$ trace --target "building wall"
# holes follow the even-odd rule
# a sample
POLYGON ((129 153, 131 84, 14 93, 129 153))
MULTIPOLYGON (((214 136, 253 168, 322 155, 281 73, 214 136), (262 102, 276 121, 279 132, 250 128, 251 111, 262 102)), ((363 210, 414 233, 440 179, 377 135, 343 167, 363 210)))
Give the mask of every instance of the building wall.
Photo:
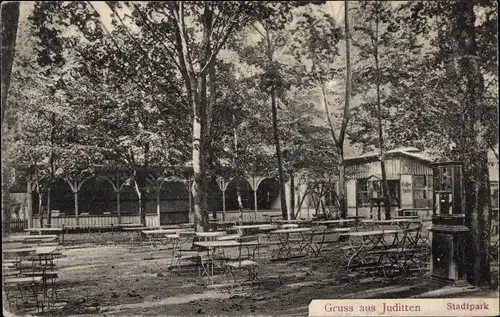
MULTIPOLYGON (((400 185, 400 192, 401 208, 406 209, 413 208, 413 175, 427 175, 432 176, 433 172, 430 166, 419 160, 401 156, 402 157, 394 157, 385 161, 387 175, 394 179, 395 178, 399 179, 400 185)), ((368 178, 373 175, 381 175, 381 165, 379 161, 373 162, 361 162, 347 167, 350 178, 347 182, 348 215, 356 215, 356 209, 359 216, 363 216, 368 218, 377 216, 378 211, 378 207, 360 206, 356 207, 357 202, 356 191, 357 193, 356 183, 357 179, 368 178)), ((391 207, 393 216, 397 216, 398 207, 391 207)), ((384 218, 384 213, 382 210, 381 214, 384 218)))
POLYGON ((402 157, 400 158, 401 162, 401 166, 400 173, 398 174, 405 175, 433 175, 433 170, 430 165, 418 160, 407 157, 402 157))
POLYGON ((400 195, 401 193, 401 208, 413 208, 413 179, 412 175, 401 175, 400 180, 401 190, 400 195))
POLYGON ((490 181, 494 182, 498 182, 499 180, 499 163, 497 162, 489 162, 489 177, 490 181))
POLYGON ((347 198, 347 202, 348 210, 347 212, 349 216, 353 216, 356 215, 356 179, 350 179, 346 181, 347 198))

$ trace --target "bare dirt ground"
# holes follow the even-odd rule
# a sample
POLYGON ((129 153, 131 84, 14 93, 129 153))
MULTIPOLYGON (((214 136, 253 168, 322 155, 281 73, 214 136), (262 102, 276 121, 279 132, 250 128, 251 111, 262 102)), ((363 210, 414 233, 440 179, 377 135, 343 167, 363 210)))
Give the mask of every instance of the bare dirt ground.
MULTIPOLYGON (((423 273, 393 279, 356 274, 349 274, 343 269, 339 249, 328 251, 325 261, 300 258, 279 261, 259 260, 260 266, 259 274, 261 285, 245 288, 242 292, 230 294, 226 289, 212 289, 207 287, 207 281, 198 276, 197 272, 185 272, 178 274, 169 270, 171 251, 145 245, 131 251, 128 244, 130 234, 95 233, 67 235, 63 258, 59 259, 58 268, 59 275, 58 304, 53 309, 35 315, 50 316, 196 316, 202 315, 219 316, 307 316, 308 305, 312 299, 434 297, 498 296, 498 281, 490 289, 445 286, 433 282, 423 273)), ((14 315, 23 316, 36 313, 24 311, 13 311, 14 315)), ((498 266, 493 266, 493 281, 498 280, 498 266)))

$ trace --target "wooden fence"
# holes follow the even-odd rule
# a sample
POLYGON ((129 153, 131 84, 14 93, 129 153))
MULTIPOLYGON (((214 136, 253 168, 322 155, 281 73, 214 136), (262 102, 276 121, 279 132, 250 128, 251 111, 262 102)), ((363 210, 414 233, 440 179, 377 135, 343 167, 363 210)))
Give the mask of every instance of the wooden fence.
POLYGON ((28 228, 28 219, 11 219, 10 222, 10 230, 14 232, 18 232, 23 231, 23 230, 28 228))
MULTIPOLYGON (((85 227, 110 226, 113 224, 118 224, 118 217, 115 213, 114 215, 79 215, 79 225, 76 224, 76 219, 74 215, 61 215, 58 217, 53 217, 51 220, 51 227, 60 227, 64 226, 66 228, 85 227)), ((121 215, 121 223, 140 223, 140 219, 138 215, 121 215)), ((150 227, 158 226, 158 219, 157 214, 146 214, 146 226, 152 226, 150 227)), ((40 228, 40 221, 37 214, 33 216, 33 228, 40 228)), ((48 222, 48 218, 43 218, 43 225, 47 226, 48 222)))
MULTIPOLYGON (((82 214, 79 217, 79 223, 78 227, 103 227, 118 224, 118 216, 114 214, 88 215, 82 214)), ((256 214, 254 210, 244 210, 243 215, 243 222, 264 222, 267 220, 265 215, 281 215, 281 211, 271 210, 259 210, 256 214)), ((171 224, 184 223, 189 222, 188 212, 168 212, 161 214, 161 218, 162 225, 171 224)), ((51 218, 51 227, 58 227, 73 228, 77 227, 76 220, 74 215, 61 215, 51 218)), ((234 221, 239 220, 240 215, 240 211, 217 211, 217 220, 234 221)), ((156 213, 146 213, 146 226, 154 227, 158 225, 158 217, 156 213)), ((138 215, 127 215, 121 215, 121 223, 140 223, 140 219, 138 215)), ((40 227, 40 221, 37 215, 33 215, 33 227, 36 228, 40 227)), ((43 218, 43 226, 48 226, 48 218, 43 218)))
MULTIPOLYGON (((269 210, 258 210, 256 214, 254 210, 243 210, 243 217, 242 222, 264 222, 267 220, 265 215, 281 215, 281 211, 269 210)), ((217 219, 225 221, 238 221, 240 217, 240 211, 217 211, 217 219)))

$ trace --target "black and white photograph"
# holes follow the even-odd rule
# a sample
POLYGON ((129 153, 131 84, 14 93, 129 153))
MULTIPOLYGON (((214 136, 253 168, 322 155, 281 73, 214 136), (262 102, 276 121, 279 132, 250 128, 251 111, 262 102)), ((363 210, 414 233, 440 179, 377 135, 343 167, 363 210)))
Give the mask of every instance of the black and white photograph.
POLYGON ((493 0, 408 1, 4 1, 1 5, 1 42, 2 306, 4 316, 492 316, 499 315, 499 165, 498 2, 493 0), (314 300, 333 300, 312 309, 314 300))

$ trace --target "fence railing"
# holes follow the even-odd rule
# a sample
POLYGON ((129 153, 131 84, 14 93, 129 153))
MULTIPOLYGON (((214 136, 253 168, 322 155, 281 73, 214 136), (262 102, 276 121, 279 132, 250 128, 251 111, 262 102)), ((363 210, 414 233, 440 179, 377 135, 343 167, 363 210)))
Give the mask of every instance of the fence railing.
POLYGON ((28 228, 28 219, 11 219, 10 222, 10 230, 15 232, 22 231, 28 228))
MULTIPOLYGON (((253 210, 243 210, 243 217, 242 222, 264 222, 267 220, 266 215, 281 215, 281 211, 267 210, 260 210, 256 212, 253 210)), ((238 221, 240 218, 240 211, 236 210, 237 211, 217 211, 217 220, 230 221, 238 221)))
MULTIPOLYGON (((50 226, 55 227, 63 227, 67 228, 86 227, 109 226, 119 223, 117 214, 111 215, 79 215, 79 225, 76 224, 76 219, 74 215, 62 215, 52 218, 50 226)), ((140 223, 140 219, 138 215, 121 215, 121 223, 140 223)), ((158 218, 156 214, 146 214, 146 226, 158 226, 158 218)), ((33 228, 40 228, 40 221, 37 215, 33 215, 33 228)), ((48 226, 48 218, 43 218, 43 226, 48 226)))

